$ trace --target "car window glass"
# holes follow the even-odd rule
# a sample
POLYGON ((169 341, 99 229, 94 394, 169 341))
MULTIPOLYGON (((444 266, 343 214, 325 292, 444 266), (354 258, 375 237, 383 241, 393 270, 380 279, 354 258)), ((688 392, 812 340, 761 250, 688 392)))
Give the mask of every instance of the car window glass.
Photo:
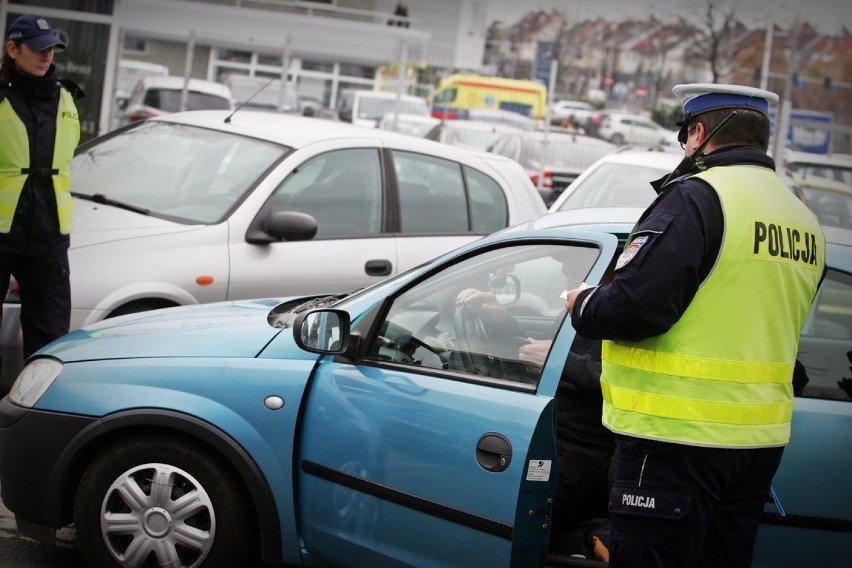
POLYGON ((401 227, 402 233, 469 233, 468 208, 461 165, 451 161, 408 152, 394 152, 394 162, 399 188, 401 227))
POLYGON ((818 293, 803 327, 800 338, 799 350, 797 358, 803 367, 798 367, 794 375, 794 389, 798 395, 806 397, 835 399, 848 401, 852 400, 852 385, 847 385, 845 390, 841 387, 844 376, 847 382, 852 381, 850 370, 852 354, 852 276, 834 271, 829 271, 818 293))
POLYGON ((315 157, 296 168, 277 188, 271 199, 273 213, 285 210, 307 213, 315 218, 318 226, 317 237, 379 234, 381 229, 382 195, 381 169, 378 151, 374 149, 347 149, 325 153, 315 157))
POLYGON ((434 99, 434 102, 439 103, 445 103, 452 102, 456 99, 457 93, 457 88, 449 88, 445 89, 437 94, 434 99))
POLYGON ((574 188, 558 208, 564 210, 595 207, 627 206, 646 207, 657 195, 649 183, 668 173, 668 169, 613 163, 604 163, 589 173, 587 177, 574 188))
POLYGON ((467 183, 471 215, 471 227, 474 232, 490 233, 506 227, 508 223, 508 208, 504 192, 500 185, 492 178, 472 168, 465 166, 464 170, 467 183))
POLYGON ((262 176, 289 152, 290 148, 232 134, 170 123, 149 122, 135 128, 121 136, 107 137, 95 144, 83 147, 71 162, 72 193, 89 196, 100 194, 109 199, 147 210, 152 214, 190 223, 218 223, 253 187, 262 176))
POLYGON ((522 360, 519 351, 521 346, 534 341, 545 342, 547 351, 566 314, 564 300, 559 296, 565 289, 575 287, 585 278, 599 254, 598 248, 535 243, 495 249, 464 260, 419 283, 395 299, 378 327, 378 334, 369 347, 368 359, 465 374, 483 379, 529 384, 537 383, 544 359, 522 360))

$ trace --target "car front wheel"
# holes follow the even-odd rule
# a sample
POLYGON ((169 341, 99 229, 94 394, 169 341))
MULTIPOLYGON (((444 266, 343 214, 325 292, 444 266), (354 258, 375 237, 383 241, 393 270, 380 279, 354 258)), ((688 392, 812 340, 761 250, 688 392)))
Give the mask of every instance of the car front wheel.
POLYGON ((88 467, 80 483, 75 502, 75 521, 78 545, 88 565, 95 567, 119 566, 128 567, 167 566, 174 567, 230 567, 244 564, 256 555, 251 505, 240 481, 231 468, 212 452, 181 440, 158 438, 121 440, 102 451, 88 467))

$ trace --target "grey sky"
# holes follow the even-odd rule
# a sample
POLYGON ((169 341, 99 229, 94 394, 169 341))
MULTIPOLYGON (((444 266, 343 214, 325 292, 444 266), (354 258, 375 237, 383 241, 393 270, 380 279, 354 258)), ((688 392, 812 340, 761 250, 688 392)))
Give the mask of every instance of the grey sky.
MULTIPOLYGON (((576 21, 600 16, 609 19, 619 19, 623 17, 642 18, 652 13, 664 21, 683 17, 697 24, 704 18, 704 11, 708 0, 526 0, 489 0, 488 21, 500 20, 507 26, 517 22, 524 14, 537 9, 557 9, 576 21)), ((779 25, 786 27, 794 21, 798 12, 801 20, 809 22, 821 33, 838 34, 843 26, 852 33, 852 4, 847 0, 713 0, 725 12, 735 5, 740 13, 740 19, 751 27, 762 27, 772 17, 777 19, 779 25)))

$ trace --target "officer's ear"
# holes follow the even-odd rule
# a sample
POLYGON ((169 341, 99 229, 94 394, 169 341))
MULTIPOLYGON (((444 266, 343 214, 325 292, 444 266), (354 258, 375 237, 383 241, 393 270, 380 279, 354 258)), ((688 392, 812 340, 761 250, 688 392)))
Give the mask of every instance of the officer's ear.
POLYGON ((695 140, 696 146, 700 146, 703 142, 707 136, 708 132, 705 126, 702 122, 697 121, 693 127, 695 131, 695 140))

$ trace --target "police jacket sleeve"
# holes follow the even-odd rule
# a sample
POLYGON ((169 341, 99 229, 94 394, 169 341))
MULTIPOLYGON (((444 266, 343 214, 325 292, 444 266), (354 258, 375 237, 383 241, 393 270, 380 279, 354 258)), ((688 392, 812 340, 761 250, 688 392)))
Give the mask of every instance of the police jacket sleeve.
POLYGON ((580 333, 589 338, 635 341, 664 333, 681 317, 694 296, 701 282, 708 275, 718 253, 722 237, 723 221, 721 207, 714 191, 701 180, 690 179, 674 184, 665 190, 641 218, 630 243, 621 256, 612 282, 583 292, 578 296, 572 315, 572 325, 580 333))

